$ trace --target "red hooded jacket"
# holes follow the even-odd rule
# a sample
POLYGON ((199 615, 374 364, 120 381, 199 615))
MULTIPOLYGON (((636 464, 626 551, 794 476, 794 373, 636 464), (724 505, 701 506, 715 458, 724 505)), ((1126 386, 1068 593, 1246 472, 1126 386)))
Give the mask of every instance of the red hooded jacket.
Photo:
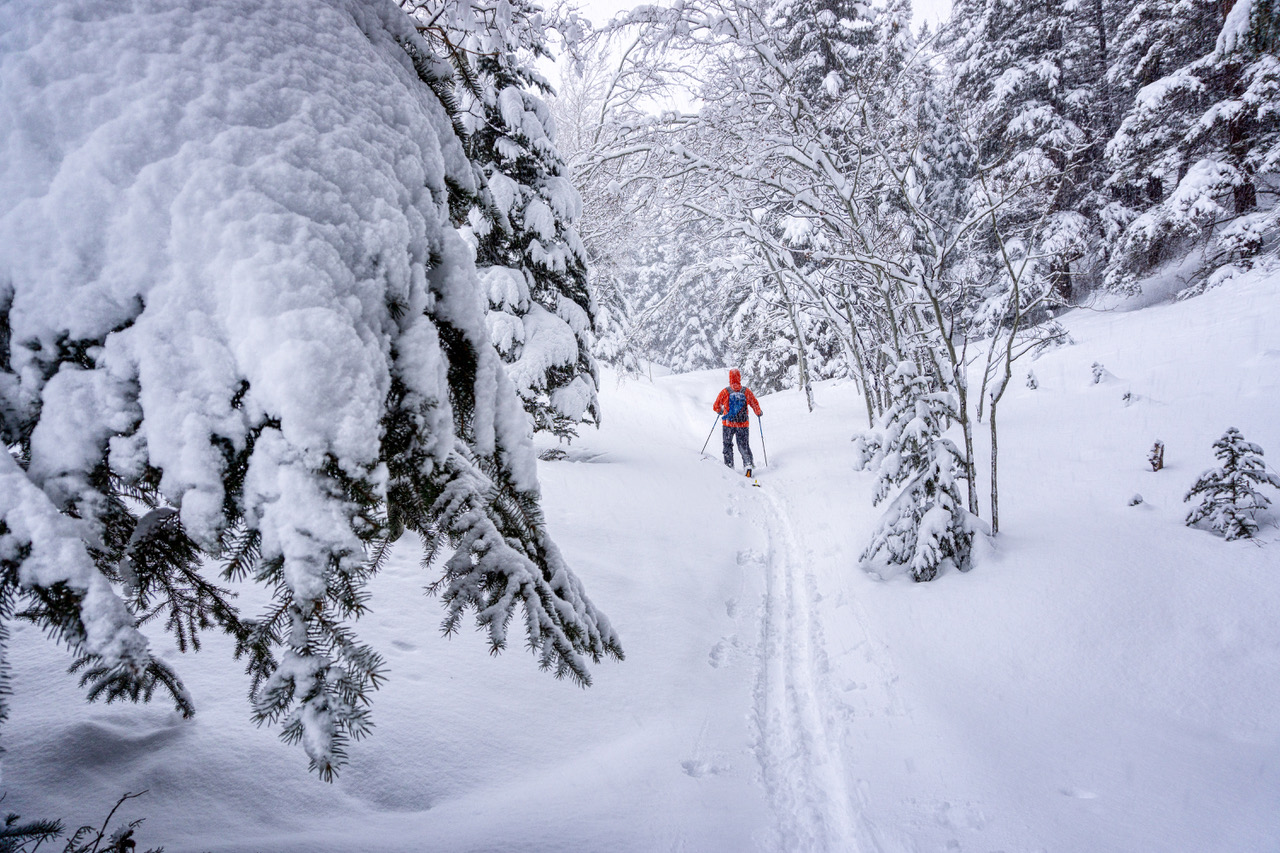
MULTIPOLYGON (((754 410, 757 416, 762 416, 762 411, 757 399, 749 388, 744 388, 741 384, 740 372, 736 369, 730 369, 729 374, 729 387, 722 390, 717 397, 713 406, 714 411, 720 414, 726 414, 729 406, 729 396, 732 391, 744 390, 748 407, 754 410)), ((741 421, 730 422, 726 419, 722 421, 723 425, 729 427, 749 427, 749 421, 745 418, 741 421)))

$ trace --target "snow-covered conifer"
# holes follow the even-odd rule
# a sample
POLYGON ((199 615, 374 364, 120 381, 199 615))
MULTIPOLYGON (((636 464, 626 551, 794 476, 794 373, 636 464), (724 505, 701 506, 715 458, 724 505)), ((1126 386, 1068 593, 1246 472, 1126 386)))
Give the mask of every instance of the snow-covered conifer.
POLYGON ((546 533, 525 413, 486 328, 474 266, 453 221, 475 184, 449 108, 450 71, 397 6, 382 0, 283 0, 269 6, 238 0, 193 8, 173 1, 127 10, 68 0, 0 6, 6 61, 0 65, 0 131, 10 155, 0 162, 0 502, 0 600, 69 645, 89 697, 146 699, 161 688, 185 714, 194 709, 172 666, 155 656, 136 623, 158 616, 181 647, 196 647, 200 630, 213 627, 231 634, 250 674, 253 715, 302 745, 314 769, 329 779, 344 762, 348 742, 368 733, 370 695, 385 676, 381 657, 354 634, 354 621, 368 608, 365 587, 392 542, 409 529, 446 557, 440 582, 450 630, 472 611, 495 650, 506 647, 509 620, 522 608, 527 642, 547 668, 586 682, 588 662, 622 652, 606 619, 592 606, 546 533), (271 601, 256 619, 241 616, 231 595, 204 574, 216 565, 224 581, 265 586, 271 601))
POLYGON ((962 452, 943 433, 954 416, 958 401, 948 392, 938 389, 912 360, 899 362, 891 377, 890 406, 876 429, 854 437, 859 470, 874 469, 878 475, 874 503, 891 500, 860 560, 867 566, 882 550, 889 564, 906 566, 915 581, 931 581, 946 565, 967 571, 978 520, 966 510, 958 482, 968 468, 962 452))
POLYGON ((865 60, 865 48, 872 43, 874 33, 872 7, 866 0, 779 0, 772 11, 772 25, 778 33, 778 57, 788 64, 792 86, 821 110, 832 105, 856 82, 865 60))
MULTIPOLYGON (((955 4, 955 33, 949 53, 957 76, 957 95, 972 108, 979 159, 989 167, 980 174, 988 182, 986 190, 1004 198, 997 215, 1002 242, 1015 238, 1034 244, 1032 250, 1045 257, 1044 272, 1060 302, 1072 298, 1079 273, 1092 267, 1098 243, 1091 214, 1101 178, 1091 166, 1110 128, 1101 123, 1103 97, 1099 89, 1104 69, 1081 58, 1097 53, 1080 18, 1084 5, 1054 0, 974 0, 955 4)), ((1000 250, 994 235, 982 245, 982 253, 994 257, 1000 250)))
POLYGON ((542 10, 526 0, 448 0, 444 2, 406 1, 405 5, 424 26, 425 35, 448 45, 458 73, 458 98, 466 109, 466 152, 482 179, 482 204, 471 211, 470 221, 477 245, 476 260, 488 299, 491 333, 536 429, 571 439, 579 422, 600 420, 597 368, 590 349, 594 304, 588 289, 583 247, 576 228, 582 204, 556 145, 555 123, 545 99, 553 89, 533 65, 537 59, 550 56, 542 10))
POLYGON ((1112 217, 1117 220, 1106 280, 1116 290, 1133 290, 1138 279, 1160 263, 1185 256, 1195 246, 1204 259, 1186 294, 1196 293, 1252 265, 1280 221, 1271 188, 1280 173, 1280 59, 1276 59, 1280 28, 1271 0, 1240 0, 1230 8, 1210 51, 1142 88, 1107 149, 1113 173, 1111 183, 1118 188, 1143 187, 1145 198, 1133 198, 1134 210, 1112 217))
POLYGON ((1114 33, 1112 54, 1106 74, 1109 85, 1115 94, 1118 103, 1131 104, 1138 91, 1203 56, 1212 50, 1222 19, 1218 0, 1130 0, 1125 6, 1125 13, 1114 33))
POLYGON ((1280 490, 1280 477, 1268 470, 1260 447, 1245 440, 1239 430, 1232 426, 1214 445, 1214 453, 1221 463, 1221 467, 1208 470, 1202 474, 1185 495, 1184 502, 1198 496, 1201 502, 1189 512, 1185 523, 1190 526, 1206 520, 1213 530, 1224 535, 1227 540, 1252 537, 1257 531, 1256 513, 1270 506, 1270 500, 1257 489, 1265 484, 1280 490))
POLYGON ((651 361, 664 365, 678 373, 724 366, 726 362, 726 339, 728 335, 728 308, 725 293, 725 271, 715 255, 721 249, 700 229, 690 228, 642 242, 634 277, 628 286, 640 304, 633 316, 636 342, 651 361))

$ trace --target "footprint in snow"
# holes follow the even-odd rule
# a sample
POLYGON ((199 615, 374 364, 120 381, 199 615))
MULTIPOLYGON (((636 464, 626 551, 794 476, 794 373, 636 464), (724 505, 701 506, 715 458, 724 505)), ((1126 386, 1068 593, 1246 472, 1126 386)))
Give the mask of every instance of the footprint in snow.
POLYGON ((1094 792, 1069 787, 1060 789, 1060 793, 1066 796, 1078 799, 1087 800, 1097 799, 1098 795, 1094 792))
POLYGON ((935 815, 935 821, 940 826, 952 829, 983 830, 988 822, 985 815, 974 803, 955 804, 945 801, 936 804, 935 815))
POLYGON ((702 778, 709 775, 718 775, 731 769, 729 764, 714 763, 703 760, 692 759, 681 762, 681 766, 686 774, 693 778, 702 778))
POLYGON ((723 638, 713 646, 709 654, 708 664, 714 668, 719 668, 728 662, 731 654, 731 638, 723 638))

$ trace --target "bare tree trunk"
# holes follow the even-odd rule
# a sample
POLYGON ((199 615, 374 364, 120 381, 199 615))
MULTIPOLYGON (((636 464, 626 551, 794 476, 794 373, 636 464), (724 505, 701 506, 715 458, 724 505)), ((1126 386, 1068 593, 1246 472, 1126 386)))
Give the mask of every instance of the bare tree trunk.
POLYGON ((997 431, 996 404, 993 400, 990 410, 989 424, 991 445, 990 465, 991 487, 991 529, 993 537, 999 530, 998 491, 998 444, 997 431))
POLYGON ((872 393, 871 379, 868 375, 861 350, 860 339, 852 311, 846 300, 846 317, 850 327, 852 350, 859 375, 866 404, 869 428, 874 428, 875 418, 880 412, 872 393))
POLYGON ((1114 96, 1106 76, 1106 70, 1109 66, 1111 59, 1108 46, 1104 0, 1093 0, 1091 12, 1097 39, 1097 66, 1100 72, 1097 78, 1101 90, 1105 124, 1108 134, 1114 132, 1113 118, 1115 111, 1114 96))
POLYGON ((814 406, 813 396, 803 336, 796 314, 794 303, 789 297, 784 296, 788 313, 796 339, 799 383, 805 395, 808 411, 812 413, 814 406))
MULTIPOLYGON (((973 455, 973 443, 972 424, 968 409, 968 392, 964 353, 967 348, 958 354, 951 333, 953 328, 949 325, 935 289, 926 281, 922 276, 919 281, 920 290, 929 298, 929 311, 921 311, 920 322, 932 322, 942 344, 948 364, 950 378, 942 377, 944 387, 952 387, 955 391, 958 409, 954 414, 961 426, 965 447, 965 470, 968 510, 975 515, 979 514, 976 482, 976 461, 973 455)), ((941 373, 942 365, 936 365, 935 370, 941 373)))
POLYGON ((973 427, 968 414, 968 397, 967 378, 964 373, 962 363, 956 368, 955 384, 960 413, 960 419, 965 449, 968 510, 976 516, 979 514, 976 479, 976 465, 974 457, 973 427))
POLYGON ((799 384, 805 395, 808 411, 812 412, 814 407, 813 397, 803 336, 796 314, 794 301, 787 290, 786 282, 768 252, 764 252, 765 259, 770 269, 772 275, 778 284, 780 293, 795 335, 798 364, 798 376, 799 384))

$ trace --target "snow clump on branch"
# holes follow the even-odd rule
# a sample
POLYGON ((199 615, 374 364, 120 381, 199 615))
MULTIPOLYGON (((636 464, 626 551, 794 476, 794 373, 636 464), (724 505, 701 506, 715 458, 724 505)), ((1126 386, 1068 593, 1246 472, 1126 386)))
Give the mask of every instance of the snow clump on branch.
POLYGON ((488 336, 476 273, 455 224, 476 186, 447 98, 450 72, 390 0, 236 0, 197 7, 171 0, 136 8, 77 0, 23 0, 0 7, 0 132, 7 155, 0 164, 0 465, 0 605, 10 614, 17 604, 71 648, 90 697, 139 699, 165 687, 185 714, 194 710, 176 675, 153 655, 135 623, 145 614, 164 611, 182 649, 212 624, 233 635, 251 674, 254 717, 280 725, 325 779, 343 764, 347 741, 367 733, 369 693, 383 680, 382 660, 350 628, 367 604, 365 585, 394 539, 413 529, 434 549, 454 550, 440 582, 451 628, 472 610, 498 650, 517 606, 523 607, 529 644, 547 668, 587 684, 589 661, 622 654, 609 621, 593 607, 545 531, 527 417, 488 336), (202 577, 210 558, 220 562, 224 582, 251 580, 272 590, 272 602, 258 619, 242 619, 229 591, 202 577))

